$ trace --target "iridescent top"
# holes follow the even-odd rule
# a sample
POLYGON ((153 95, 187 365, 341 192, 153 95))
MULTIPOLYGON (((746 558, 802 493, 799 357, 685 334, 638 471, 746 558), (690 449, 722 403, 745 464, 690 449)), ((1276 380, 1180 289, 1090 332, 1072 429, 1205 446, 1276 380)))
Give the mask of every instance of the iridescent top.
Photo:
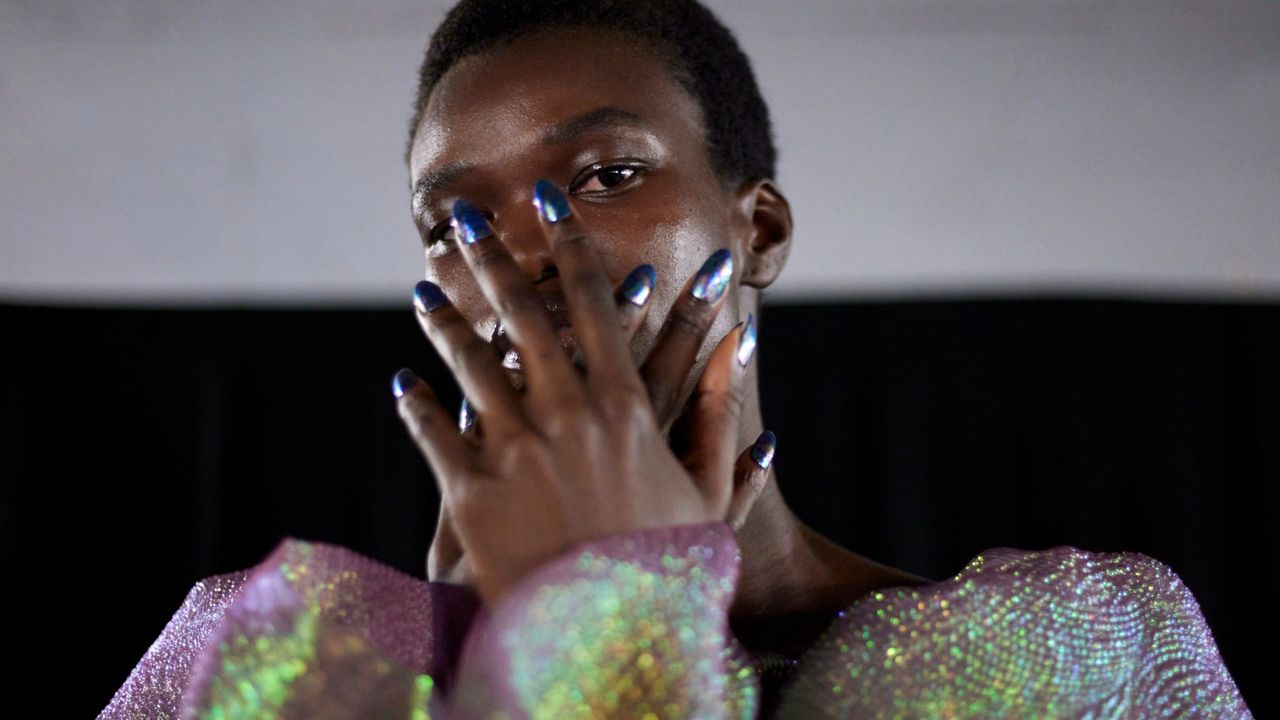
POLYGON ((467 718, 759 718, 958 718, 963 717, 1250 718, 1192 594, 1169 567, 1139 553, 1094 554, 1065 546, 1037 553, 998 548, 981 555, 948 581, 871 593, 844 609, 796 664, 750 653, 730 633, 726 613, 737 582, 740 558, 732 531, 722 522, 634 532, 582 544, 541 567, 495 608, 481 608, 467 589, 417 579, 343 547, 288 538, 251 570, 209 577, 198 582, 99 718, 467 718), (775 697, 761 694, 774 684, 781 689, 775 697))

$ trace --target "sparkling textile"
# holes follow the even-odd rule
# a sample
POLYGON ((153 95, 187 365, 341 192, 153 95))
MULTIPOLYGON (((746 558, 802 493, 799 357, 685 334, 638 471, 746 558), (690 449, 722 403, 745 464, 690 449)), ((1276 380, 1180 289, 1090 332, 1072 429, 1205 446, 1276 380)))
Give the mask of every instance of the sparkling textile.
POLYGON ((102 718, 447 718, 755 718, 761 711, 761 689, 783 679, 777 718, 1048 717, 1250 717, 1192 595, 1169 568, 1145 556, 1128 553, 1090 553, 1066 547, 1036 553, 999 548, 982 554, 950 580, 871 593, 846 608, 799 661, 747 653, 729 632, 726 614, 738 576, 739 551, 727 524, 711 523, 634 532, 582 544, 541 567, 495 609, 483 609, 465 588, 419 580, 339 546, 286 538, 258 567, 200 580, 102 714, 102 718))

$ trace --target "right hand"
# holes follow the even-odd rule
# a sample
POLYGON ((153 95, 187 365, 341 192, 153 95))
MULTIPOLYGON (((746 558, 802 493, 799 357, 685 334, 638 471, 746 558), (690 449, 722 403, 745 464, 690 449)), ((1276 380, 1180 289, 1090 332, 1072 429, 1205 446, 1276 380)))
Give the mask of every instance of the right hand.
MULTIPOLYGON (((441 497, 439 516, 433 541, 427 556, 426 572, 429 581, 468 586, 474 586, 474 575, 446 504, 441 497)), ((747 448, 739 455, 734 468, 734 490, 725 521, 735 533, 741 528, 768 480, 770 461, 763 467, 754 459, 753 452, 758 446, 764 447, 766 434, 772 442, 771 433, 764 433, 757 443, 747 448)), ((625 336, 631 341, 642 324, 646 308, 638 308, 618 292, 617 303, 625 336)), ((678 416, 679 408, 674 406, 665 409, 660 418, 663 430, 668 432, 682 416, 678 416)), ((475 442, 482 431, 477 420, 461 430, 463 438, 475 442)), ((769 451, 771 461, 772 449, 771 444, 769 451)), ((462 411, 459 412, 460 428, 462 411)))

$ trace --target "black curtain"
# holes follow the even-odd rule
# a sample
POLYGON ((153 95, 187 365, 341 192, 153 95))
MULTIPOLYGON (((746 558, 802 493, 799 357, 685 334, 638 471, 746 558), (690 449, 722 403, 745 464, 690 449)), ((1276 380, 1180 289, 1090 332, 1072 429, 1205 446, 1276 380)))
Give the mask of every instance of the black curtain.
MULTIPOLYGON (((880 302, 771 306, 762 314, 759 356, 766 421, 780 436, 776 464, 781 490, 801 517, 832 539, 875 559, 940 580, 988 547, 1042 548, 1067 544, 1091 550, 1144 552, 1172 566, 1198 598, 1225 659, 1256 715, 1270 716, 1268 652, 1280 637, 1270 602, 1280 596, 1280 305, 1070 299, 1066 298, 880 302)), ((459 396, 406 305, 386 310, 136 309, 0 306, 6 347, 0 359, 0 535, 5 553, 7 614, 19 638, 6 651, 24 679, 66 682, 66 716, 93 716, 103 707, 198 578, 253 566, 286 536, 340 543, 421 577, 438 507, 434 483, 396 415, 388 383, 396 369, 408 364, 434 384, 449 404, 459 396)))

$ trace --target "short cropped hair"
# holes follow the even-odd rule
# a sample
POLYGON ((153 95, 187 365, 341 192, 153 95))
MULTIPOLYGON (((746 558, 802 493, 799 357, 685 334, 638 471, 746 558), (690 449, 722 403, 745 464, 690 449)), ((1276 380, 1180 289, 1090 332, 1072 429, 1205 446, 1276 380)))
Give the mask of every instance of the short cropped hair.
POLYGON ((633 35, 658 52, 680 84, 699 104, 707 131, 705 141, 709 164, 726 188, 750 179, 775 177, 776 156, 770 117, 750 64, 731 32, 705 7, 695 0, 468 0, 461 0, 448 13, 432 36, 419 71, 418 87, 405 155, 408 164, 412 142, 433 88, 454 64, 468 55, 533 32, 583 26, 619 30, 633 35))

